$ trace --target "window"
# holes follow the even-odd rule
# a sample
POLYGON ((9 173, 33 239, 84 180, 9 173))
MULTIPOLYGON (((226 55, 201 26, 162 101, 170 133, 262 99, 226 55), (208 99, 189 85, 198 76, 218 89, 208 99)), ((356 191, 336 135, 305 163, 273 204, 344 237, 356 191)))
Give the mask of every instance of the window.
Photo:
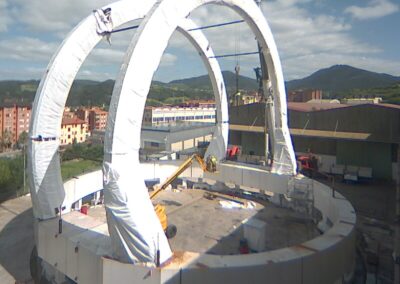
POLYGON ((155 142, 150 142, 151 147, 155 147, 155 148, 159 147, 159 143, 155 142))
POLYGON ((158 118, 153 118, 153 122, 159 122, 164 121, 164 118, 162 117, 158 118))

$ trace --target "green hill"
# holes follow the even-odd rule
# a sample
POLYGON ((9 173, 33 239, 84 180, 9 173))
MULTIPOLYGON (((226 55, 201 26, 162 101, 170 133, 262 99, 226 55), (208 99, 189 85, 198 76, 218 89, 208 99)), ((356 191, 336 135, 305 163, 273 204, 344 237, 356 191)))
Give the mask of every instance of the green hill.
MULTIPOLYGON (((203 75, 201 76, 195 77, 178 80, 171 81, 168 85, 173 86, 189 88, 202 89, 206 89, 211 90, 212 88, 211 82, 208 75, 203 75)), ((256 80, 248 77, 239 75, 239 89, 246 90, 254 90, 258 89, 258 84, 256 80)), ((223 71, 222 73, 225 83, 226 87, 228 91, 232 91, 236 90, 236 76, 234 72, 228 71, 223 71)))
MULTIPOLYGON (((326 95, 337 98, 352 97, 381 96, 385 102, 400 104, 400 77, 379 73, 372 72, 345 65, 336 65, 325 69, 322 69, 302 79, 285 82, 288 90, 303 89, 322 89, 326 95)), ((178 103, 190 99, 209 99, 213 98, 212 86, 208 75, 201 76, 172 81, 168 83, 153 81, 146 104, 155 106, 178 103)), ((114 84, 113 79, 101 82, 86 80, 74 80, 67 102, 67 106, 92 105, 109 105, 114 84)), ((0 81, 0 103, 32 103, 40 81, 30 80, 32 81, 0 81)), ((239 88, 245 91, 258 90, 258 85, 256 80, 245 76, 239 76, 239 88)), ((235 73, 228 71, 222 72, 229 95, 235 92, 236 86, 235 73)))
MULTIPOLYGON (((148 105, 158 105, 179 103, 191 99, 209 99, 213 98, 213 93, 211 83, 208 75, 173 81, 169 83, 164 83, 153 80, 148 98, 148 105)), ((103 105, 108 106, 110 102, 115 80, 108 80, 101 82, 86 80, 75 80, 71 88, 67 101, 67 106, 78 106, 83 105, 90 106, 95 105, 99 106, 103 105)), ((34 98, 39 81, 0 81, 0 103, 25 103, 29 104, 33 102, 34 98)), ((240 89, 249 90, 257 89, 257 85, 256 81, 248 77, 240 76, 239 81, 239 85, 240 89)), ((226 70, 223 75, 227 84, 228 93, 235 90, 235 74, 226 70)))
POLYGON ((319 70, 309 76, 302 79, 288 81, 286 85, 288 90, 305 89, 320 89, 326 92, 333 94, 344 92, 348 92, 354 89, 364 89, 388 87, 389 86, 400 82, 400 77, 398 77, 386 74, 373 72, 356 68, 346 65, 335 65, 327 68, 319 70))

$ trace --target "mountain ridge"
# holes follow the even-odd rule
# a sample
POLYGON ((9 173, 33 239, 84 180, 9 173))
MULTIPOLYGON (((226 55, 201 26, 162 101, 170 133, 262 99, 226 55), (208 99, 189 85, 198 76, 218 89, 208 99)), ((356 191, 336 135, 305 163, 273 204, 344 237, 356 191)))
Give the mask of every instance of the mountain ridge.
POLYGON ((304 78, 288 81, 286 84, 288 90, 303 89, 321 89, 321 90, 333 93, 348 91, 352 89, 365 89, 383 87, 387 87, 396 83, 400 83, 400 77, 391 75, 384 73, 378 73, 346 65, 333 65, 333 66, 321 69, 304 78))
MULTIPOLYGON (((321 89, 329 97, 345 97, 382 94, 395 99, 392 101, 400 103, 400 77, 382 73, 377 73, 346 65, 334 65, 327 68, 320 69, 304 78, 285 82, 287 90, 304 89, 321 89)), ((158 105, 178 103, 188 99, 209 99, 213 97, 212 85, 208 75, 199 76, 170 81, 168 83, 153 81, 149 92, 148 101, 151 105, 158 105)), ((84 80, 76 79, 73 84, 67 102, 67 106, 92 105, 109 105, 115 81, 110 79, 100 82, 92 80, 84 80)), ((0 103, 6 103, 12 101, 27 103, 32 102, 40 80, 5 80, 0 82, 0 103)), ((223 70, 222 74, 224 78, 228 94, 233 94, 236 90, 236 76, 234 72, 223 70)), ((239 75, 239 90, 253 91, 258 89, 258 82, 254 79, 239 75)))

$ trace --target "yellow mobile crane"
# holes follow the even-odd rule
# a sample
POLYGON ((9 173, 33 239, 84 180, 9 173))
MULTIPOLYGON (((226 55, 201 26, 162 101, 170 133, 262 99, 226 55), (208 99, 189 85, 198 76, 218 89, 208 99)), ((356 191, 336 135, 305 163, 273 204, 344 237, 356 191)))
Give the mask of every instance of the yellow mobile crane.
MULTIPOLYGON (((192 165, 193 161, 197 161, 201 167, 204 172, 216 172, 216 158, 210 155, 207 159, 207 164, 202 158, 202 157, 197 154, 194 154, 191 156, 181 164, 175 172, 161 184, 154 187, 154 191, 150 195, 150 199, 153 200, 158 193, 165 189, 169 185, 182 173, 188 168, 192 165)), ((177 230, 176 226, 172 225, 168 225, 167 217, 165 211, 165 206, 156 203, 155 207, 155 211, 159 219, 163 229, 166 234, 167 238, 173 238, 176 234, 177 230)))

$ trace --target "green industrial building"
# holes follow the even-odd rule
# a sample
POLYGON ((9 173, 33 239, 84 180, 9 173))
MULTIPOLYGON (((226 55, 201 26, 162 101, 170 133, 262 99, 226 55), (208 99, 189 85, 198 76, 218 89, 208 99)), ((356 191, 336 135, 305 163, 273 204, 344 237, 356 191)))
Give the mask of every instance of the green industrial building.
MULTIPOLYGON (((290 131, 296 154, 310 153, 319 157, 320 165, 327 173, 333 166, 340 165, 345 167, 364 167, 372 169, 372 174, 374 178, 390 180, 396 178, 397 160, 397 153, 400 141, 400 106, 388 104, 368 104, 352 105, 321 103, 288 103, 288 117, 290 131)), ((242 146, 242 154, 247 155, 253 155, 264 156, 265 150, 264 126, 265 122, 265 104, 259 103, 230 107, 230 144, 242 146)))

